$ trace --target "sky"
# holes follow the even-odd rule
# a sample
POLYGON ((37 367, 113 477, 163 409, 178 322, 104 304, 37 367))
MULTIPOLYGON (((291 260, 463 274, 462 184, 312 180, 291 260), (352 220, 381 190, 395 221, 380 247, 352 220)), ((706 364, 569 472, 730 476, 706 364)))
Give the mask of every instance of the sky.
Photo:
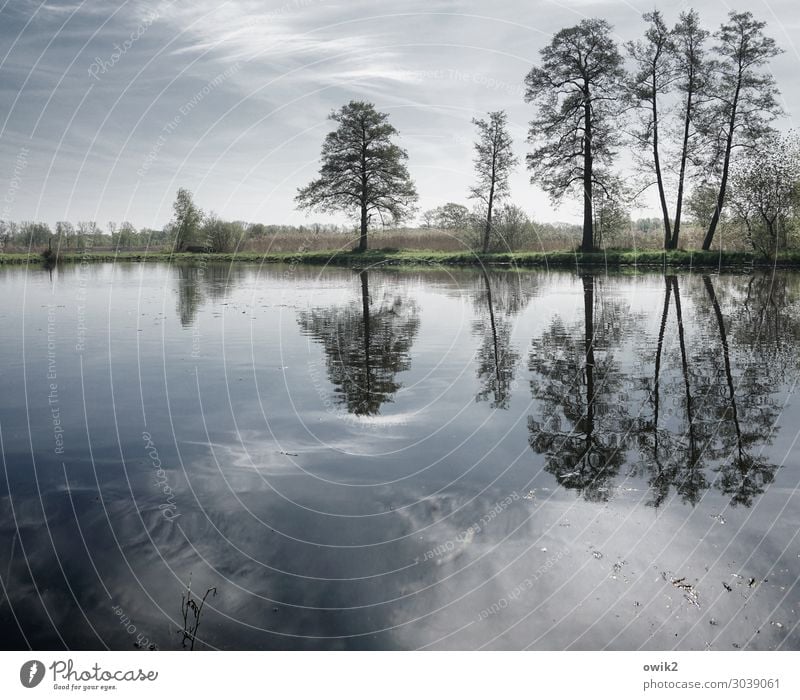
MULTIPOLYGON (((554 32, 590 16, 608 19, 620 44, 642 36, 642 13, 658 7, 671 25, 681 11, 694 6, 707 29, 715 30, 730 10, 751 10, 785 51, 771 64, 788 114, 779 121, 780 128, 795 127, 800 116, 800 93, 796 78, 800 64, 800 8, 795 0, 753 1, 737 4, 714 0, 684 3, 584 0, 491 0, 267 0, 125 0, 83 1, 0 0, 0 220, 95 220, 105 229, 108 221, 131 221, 135 226, 161 228, 169 219, 177 187, 190 188, 199 206, 228 219, 284 224, 345 220, 295 210, 295 191, 316 176, 321 142, 332 126, 327 114, 352 99, 372 101, 398 129, 420 197, 420 211, 451 201, 466 203, 472 176, 473 119, 495 110, 506 109, 520 164, 511 181, 511 199, 538 221, 579 221, 579 203, 569 200, 556 209, 525 171, 526 135, 534 109, 523 101, 523 80, 554 32)), ((634 216, 656 215, 653 196, 645 196, 634 216)))

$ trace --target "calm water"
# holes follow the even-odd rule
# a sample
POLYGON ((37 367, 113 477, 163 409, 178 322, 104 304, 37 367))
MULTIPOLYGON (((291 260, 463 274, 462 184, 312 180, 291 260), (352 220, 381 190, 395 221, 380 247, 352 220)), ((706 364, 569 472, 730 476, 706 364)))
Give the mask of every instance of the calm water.
POLYGON ((40 270, 0 269, 2 479, 0 485, 0 638, 5 648, 181 648, 195 613, 185 607, 187 583, 197 604, 208 589, 194 648, 800 649, 800 443, 800 403, 795 392, 800 342, 800 275, 580 275, 568 272, 368 271, 249 266, 192 268, 150 264, 40 270))

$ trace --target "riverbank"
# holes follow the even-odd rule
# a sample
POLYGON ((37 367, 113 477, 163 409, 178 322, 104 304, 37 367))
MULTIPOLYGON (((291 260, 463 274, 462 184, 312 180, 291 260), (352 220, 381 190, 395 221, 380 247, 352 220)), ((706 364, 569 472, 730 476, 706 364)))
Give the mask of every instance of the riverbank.
MULTIPOLYGON (((702 269, 781 268, 800 268, 800 251, 782 253, 772 259, 760 258, 749 252, 692 251, 614 250, 586 253, 571 251, 498 253, 481 254, 470 252, 446 252, 415 250, 392 250, 378 249, 362 253, 350 251, 311 251, 299 253, 182 253, 135 251, 118 252, 61 252, 58 260, 63 263, 106 262, 168 262, 178 264, 206 262, 277 264, 332 265, 358 268, 383 265, 402 266, 488 266, 573 268, 577 266, 601 268, 621 268, 625 267, 702 269)), ((0 253, 0 264, 42 265, 44 261, 40 253, 0 253)))

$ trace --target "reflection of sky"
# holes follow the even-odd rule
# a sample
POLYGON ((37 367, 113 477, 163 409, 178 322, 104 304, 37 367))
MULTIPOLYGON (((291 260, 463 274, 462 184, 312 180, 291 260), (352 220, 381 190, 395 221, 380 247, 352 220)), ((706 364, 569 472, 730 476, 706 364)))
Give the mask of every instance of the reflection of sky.
MULTIPOLYGON (((0 318, 8 331, 0 371, 5 390, 0 410, 5 477, 0 481, 0 575, 25 634, 35 646, 59 646, 55 628, 69 646, 129 648, 130 641, 110 608, 118 603, 162 648, 175 646, 181 587, 191 575, 195 590, 218 586, 203 623, 204 641, 216 647, 443 647, 706 648, 798 646, 795 581, 797 577, 797 406, 790 396, 767 456, 784 467, 752 508, 730 508, 719 490, 709 489, 694 508, 670 497, 659 510, 647 506, 646 454, 631 450, 605 503, 589 503, 560 487, 528 444, 527 418, 541 409, 531 398, 528 348, 558 314, 570 333, 583 334, 583 286, 570 273, 523 273, 517 282, 533 292, 527 305, 512 321, 512 343, 521 357, 508 411, 493 411, 476 396, 474 321, 483 280, 473 272, 418 274, 370 272, 370 295, 399 294, 415 300, 422 316, 408 371, 397 374, 402 387, 374 418, 357 418, 323 404, 335 395, 325 372, 322 346, 299 332, 297 313, 308 308, 361 301, 358 277, 346 270, 235 267, 226 290, 226 274, 209 269, 200 281, 196 313, 188 325, 181 325, 181 276, 167 266, 90 266, 83 373, 76 350, 78 267, 58 271, 52 287, 46 272, 5 269, 0 277, 0 318), (55 455, 48 394, 47 305, 55 305, 55 363, 66 454, 55 455), (152 464, 141 437, 145 429, 153 437, 180 515, 172 524, 161 517, 152 464), (684 577, 698 590, 699 609, 670 581, 684 577), (492 514, 510 493, 520 496, 492 514)), ((595 318, 598 353, 608 353, 625 371, 650 376, 663 299, 662 276, 597 277, 595 318), (602 336, 617 307, 624 310, 621 346, 608 350, 602 336)), ((700 278, 680 276, 688 348, 716 347, 715 328, 697 322, 706 296, 700 278)), ((742 321, 735 305, 744 278, 713 278, 728 324, 735 375, 746 349, 730 330, 742 321)), ((673 307, 665 341, 664 376, 680 379, 673 307)), ((8 603, 0 603, 7 647, 23 644, 8 603)), ((646 395, 639 389, 630 391, 631 405, 646 395)), ((493 276, 498 300, 503 283, 493 276)))

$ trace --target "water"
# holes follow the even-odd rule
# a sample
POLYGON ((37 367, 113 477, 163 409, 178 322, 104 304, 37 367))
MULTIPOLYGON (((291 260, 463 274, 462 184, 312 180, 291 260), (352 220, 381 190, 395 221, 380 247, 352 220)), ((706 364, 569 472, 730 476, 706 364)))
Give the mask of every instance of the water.
POLYGON ((800 649, 800 546, 798 348, 800 337, 800 277, 795 273, 740 275, 580 275, 570 272, 399 271, 243 266, 94 265, 45 270, 0 269, 2 478, 0 482, 0 638, 5 648, 185 648, 252 649, 281 648, 800 649), (194 608, 186 607, 188 583, 197 606, 208 591, 196 632, 194 608))

